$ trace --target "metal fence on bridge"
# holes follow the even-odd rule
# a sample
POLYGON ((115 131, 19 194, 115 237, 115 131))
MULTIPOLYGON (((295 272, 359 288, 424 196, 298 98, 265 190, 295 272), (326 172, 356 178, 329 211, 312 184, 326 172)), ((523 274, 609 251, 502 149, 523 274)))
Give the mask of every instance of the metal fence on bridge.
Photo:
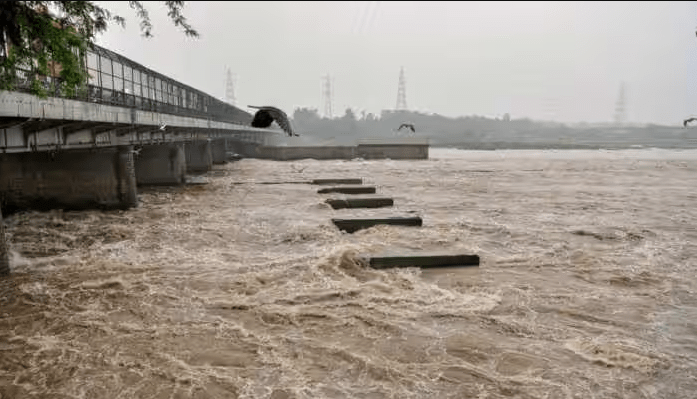
MULTIPOLYGON (((205 93, 161 74, 103 47, 94 45, 86 54, 85 65, 89 77, 86 87, 76 90, 76 95, 69 97, 60 91, 61 79, 56 76, 42 77, 43 84, 49 96, 69 98, 90 102, 134 108, 140 110, 194 117, 246 125, 250 125, 252 118, 251 114, 205 93)), ((30 92, 31 80, 31 72, 18 68, 14 90, 26 92, 30 92)))

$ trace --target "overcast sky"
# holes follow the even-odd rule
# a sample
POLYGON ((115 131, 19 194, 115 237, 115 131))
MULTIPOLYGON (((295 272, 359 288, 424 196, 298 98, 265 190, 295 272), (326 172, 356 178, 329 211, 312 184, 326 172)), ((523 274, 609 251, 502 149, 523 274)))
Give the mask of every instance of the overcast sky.
POLYGON ((183 13, 202 37, 189 39, 168 20, 163 2, 145 2, 154 26, 154 38, 144 39, 140 35, 138 18, 127 2, 98 2, 127 19, 126 29, 115 25, 98 37, 98 43, 148 67, 224 100, 227 66, 235 73, 237 106, 274 105, 291 114, 296 107, 311 107, 323 112, 322 77, 329 73, 333 78, 333 107, 335 115, 342 115, 348 106, 356 110, 376 113, 396 106, 400 67, 405 69, 407 107, 412 110, 452 116, 510 114, 514 118, 526 117, 564 122, 612 122, 622 80, 626 83, 627 116, 630 122, 676 124, 689 115, 697 115, 697 2, 283 2, 196 2, 187 2, 183 13))

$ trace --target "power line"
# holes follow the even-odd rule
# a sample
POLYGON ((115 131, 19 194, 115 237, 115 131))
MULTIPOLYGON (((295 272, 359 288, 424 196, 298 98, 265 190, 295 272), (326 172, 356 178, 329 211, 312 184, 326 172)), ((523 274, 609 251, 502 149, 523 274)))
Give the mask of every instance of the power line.
POLYGON ((380 7, 380 1, 371 1, 366 4, 356 11, 352 25, 352 32, 359 35, 364 33, 366 29, 370 30, 374 24, 375 19, 379 11, 380 7))
POLYGON ((373 26, 374 26, 375 20, 380 9, 380 1, 376 1, 375 4, 375 8, 374 6, 373 11, 369 18, 368 22, 368 30, 372 30, 373 26))

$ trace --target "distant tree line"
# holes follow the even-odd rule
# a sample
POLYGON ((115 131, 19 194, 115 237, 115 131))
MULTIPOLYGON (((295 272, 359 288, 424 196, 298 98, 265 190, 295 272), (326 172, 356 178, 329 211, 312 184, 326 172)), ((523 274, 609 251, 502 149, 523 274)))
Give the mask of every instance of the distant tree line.
POLYGON ((694 148, 697 144, 697 129, 686 130, 675 127, 652 125, 633 127, 596 126, 589 124, 572 126, 555 122, 535 121, 527 118, 513 119, 508 115, 497 118, 479 116, 447 117, 442 115, 407 111, 384 110, 378 115, 363 112, 359 115, 349 108, 342 116, 333 118, 322 117, 315 108, 297 108, 292 115, 293 124, 300 135, 320 143, 350 143, 362 139, 387 139, 403 137, 428 138, 431 145, 478 149, 515 148, 629 148, 636 145, 670 148, 694 148), (402 123, 412 123, 416 129, 414 133, 407 129, 397 130, 402 123))
MULTIPOLYGON (((511 120, 509 116, 505 115, 501 118, 490 118, 479 116, 472 116, 452 118, 436 114, 429 114, 416 112, 384 110, 378 115, 371 113, 363 113, 359 115, 349 108, 345 112, 343 116, 331 119, 320 116, 316 109, 306 108, 297 108, 293 114, 293 122, 297 130, 307 136, 325 139, 347 140, 365 138, 420 137, 429 137, 442 142, 456 142, 473 140, 498 133, 503 134, 511 134, 515 131, 522 132, 544 128, 549 129, 544 124, 527 119, 511 120), (405 129, 397 130, 402 123, 410 123, 414 125, 416 132, 405 129)), ((562 124, 555 124, 555 128, 563 128, 562 124)))

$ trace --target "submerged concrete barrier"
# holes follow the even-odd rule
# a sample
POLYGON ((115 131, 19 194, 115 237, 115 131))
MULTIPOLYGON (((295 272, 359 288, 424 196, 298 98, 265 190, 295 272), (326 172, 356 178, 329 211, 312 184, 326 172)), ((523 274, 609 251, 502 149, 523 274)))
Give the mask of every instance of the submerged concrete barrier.
POLYGON ((359 230, 369 228, 378 225, 412 226, 422 226, 422 219, 419 217, 392 217, 388 218, 353 219, 332 219, 332 221, 339 229, 348 233, 352 233, 359 230))
POLYGON ((339 178, 340 179, 315 179, 311 181, 311 184, 316 185, 324 185, 339 184, 356 185, 360 185, 363 183, 361 178, 347 178, 343 179, 339 178))
POLYGON ((366 256, 371 267, 378 269, 397 267, 420 267, 424 268, 431 267, 445 267, 468 266, 479 266, 480 260, 479 255, 452 254, 434 253, 411 253, 407 254, 382 254, 366 256))
POLYGON ((392 198, 348 198, 346 199, 327 199, 326 202, 334 209, 361 208, 377 208, 393 206, 394 202, 392 198))
POLYGON ((355 158, 355 146, 277 146, 261 146, 257 148, 256 156, 263 159, 269 159, 282 161, 306 159, 326 160, 333 159, 344 159, 349 160, 355 158))
POLYGON ((345 186, 343 187, 336 187, 326 188, 318 190, 318 194, 331 193, 354 194, 372 194, 376 192, 376 188, 373 186, 345 186))
POLYGON ((289 184, 310 184, 315 185, 338 184, 354 184, 358 185, 362 184, 362 179, 316 179, 309 181, 287 181, 265 182, 233 182, 232 184, 289 184))
POLYGON ((281 160, 285 161, 311 158, 319 160, 328 159, 340 159, 351 160, 356 158, 371 159, 428 159, 429 144, 421 139, 411 140, 401 138, 393 141, 375 140, 363 141, 357 145, 333 146, 259 146, 255 152, 255 156, 264 159, 281 160))

